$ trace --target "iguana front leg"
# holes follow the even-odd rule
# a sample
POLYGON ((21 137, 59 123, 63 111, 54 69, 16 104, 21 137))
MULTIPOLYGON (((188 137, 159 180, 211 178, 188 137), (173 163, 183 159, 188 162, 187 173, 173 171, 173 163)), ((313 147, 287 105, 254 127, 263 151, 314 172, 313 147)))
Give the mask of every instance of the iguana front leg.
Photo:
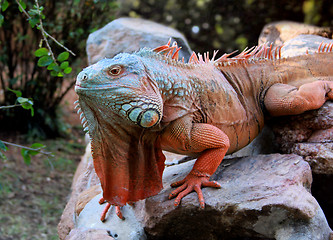
POLYGON ((169 199, 176 197, 175 202, 175 206, 179 205, 182 198, 193 191, 197 192, 201 208, 204 208, 205 204, 203 195, 201 189, 203 187, 213 187, 218 188, 222 187, 215 181, 209 181, 210 176, 214 173, 224 157, 230 145, 228 136, 222 131, 213 125, 201 123, 192 123, 188 120, 177 120, 163 136, 162 139, 167 145, 177 151, 191 153, 200 153, 200 154, 191 171, 184 179, 171 185, 173 187, 179 187, 169 195, 169 199))
MULTIPOLYGON (((101 215, 100 221, 104 222, 106 218, 106 215, 108 211, 112 205, 109 203, 102 197, 99 201, 99 204, 102 204, 106 202, 106 205, 101 215)), ((125 219, 122 214, 120 207, 120 206, 115 205, 115 208, 116 214, 119 218, 123 220, 125 219)))
POLYGON ((317 81, 312 82, 308 83, 302 85, 298 88, 294 86, 286 84, 275 84, 268 89, 264 101, 265 107, 272 116, 295 115, 300 114, 306 111, 320 108, 327 100, 333 100, 333 77, 324 77, 322 78, 318 78, 317 81))

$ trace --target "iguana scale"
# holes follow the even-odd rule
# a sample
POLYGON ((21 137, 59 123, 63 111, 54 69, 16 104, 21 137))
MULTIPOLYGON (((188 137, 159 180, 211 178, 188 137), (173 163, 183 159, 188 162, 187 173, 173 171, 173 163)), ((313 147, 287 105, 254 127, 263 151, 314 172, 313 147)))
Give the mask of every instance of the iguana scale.
POLYGON ((249 144, 263 128, 265 114, 275 116, 299 114, 308 110, 320 108, 326 100, 333 100, 333 62, 332 44, 319 46, 318 53, 299 56, 291 58, 281 58, 281 47, 274 48, 264 45, 244 51, 233 58, 228 53, 215 60, 216 52, 211 60, 207 53, 203 55, 193 53, 188 63, 178 59, 179 46, 169 43, 155 49, 143 49, 134 53, 121 53, 111 59, 104 59, 84 69, 77 77, 75 91, 79 96, 78 105, 83 125, 90 134, 94 166, 103 190, 103 197, 100 202, 108 202, 101 218, 103 221, 110 206, 115 204, 118 217, 122 217, 120 206, 157 194, 162 188, 162 176, 165 158, 161 149, 173 152, 198 157, 192 170, 183 180, 172 184, 176 189, 170 193, 169 198, 175 198, 175 206, 179 205, 182 198, 193 191, 197 192, 201 209, 205 206, 201 187, 221 187, 217 182, 208 179, 214 173, 226 154, 234 152, 249 144))

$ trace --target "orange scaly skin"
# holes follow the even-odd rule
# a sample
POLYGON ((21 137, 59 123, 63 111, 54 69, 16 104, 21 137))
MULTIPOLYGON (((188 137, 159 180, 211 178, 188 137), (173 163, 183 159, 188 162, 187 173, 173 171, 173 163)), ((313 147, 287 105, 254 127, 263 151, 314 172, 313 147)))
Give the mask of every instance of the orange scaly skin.
POLYGON ((280 58, 281 47, 274 49, 265 45, 250 49, 230 59, 228 53, 214 61, 216 52, 211 60, 206 53, 204 56, 193 54, 188 64, 178 60, 178 47, 176 43, 170 46, 170 42, 154 50, 144 49, 132 54, 120 54, 112 59, 105 59, 85 69, 78 75, 75 89, 79 97, 78 103, 83 125, 90 135, 95 169, 100 180, 103 191, 103 197, 99 203, 108 202, 100 218, 103 222, 110 207, 114 205, 118 216, 123 219, 120 208, 128 203, 137 201, 157 194, 162 188, 162 176, 165 158, 161 149, 173 152, 198 157, 192 170, 183 180, 172 184, 176 189, 170 193, 169 198, 175 198, 175 206, 179 205, 182 198, 192 191, 197 193, 201 207, 204 208, 205 204, 201 188, 206 187, 220 188, 219 183, 209 180, 226 154, 236 151, 247 145, 258 135, 264 124, 264 113, 276 116, 298 114, 308 110, 320 108, 326 100, 333 100, 333 54, 327 49, 332 49, 333 45, 319 47, 319 53, 284 59, 280 58))

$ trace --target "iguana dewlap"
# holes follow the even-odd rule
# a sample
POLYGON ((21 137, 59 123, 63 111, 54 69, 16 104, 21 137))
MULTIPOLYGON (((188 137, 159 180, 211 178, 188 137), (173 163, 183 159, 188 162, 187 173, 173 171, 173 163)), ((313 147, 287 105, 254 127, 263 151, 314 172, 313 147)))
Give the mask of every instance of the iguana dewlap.
POLYGON ((247 145, 256 137, 263 127, 265 113, 274 116, 298 114, 308 110, 320 108, 327 99, 333 100, 333 60, 332 45, 320 46, 317 54, 280 59, 280 48, 273 49, 265 45, 251 49, 231 58, 226 54, 214 61, 216 51, 210 60, 208 54, 202 55, 193 53, 188 64, 178 60, 178 48, 176 43, 170 47, 170 43, 153 50, 143 49, 133 54, 123 53, 111 59, 105 59, 84 69, 77 77, 75 90, 78 95, 82 122, 91 139, 94 166, 103 190, 103 201, 109 202, 102 216, 103 221, 110 205, 115 205, 119 216, 121 216, 120 207, 130 202, 134 202, 156 194, 162 189, 162 176, 165 158, 161 149, 177 153, 196 156, 197 160, 191 172, 181 181, 171 185, 177 189, 170 194, 170 198, 176 197, 175 206, 179 205, 182 198, 192 191, 197 191, 201 208, 205 207, 201 187, 221 187, 218 183, 209 180, 210 176, 215 172, 226 153, 231 153, 247 145))

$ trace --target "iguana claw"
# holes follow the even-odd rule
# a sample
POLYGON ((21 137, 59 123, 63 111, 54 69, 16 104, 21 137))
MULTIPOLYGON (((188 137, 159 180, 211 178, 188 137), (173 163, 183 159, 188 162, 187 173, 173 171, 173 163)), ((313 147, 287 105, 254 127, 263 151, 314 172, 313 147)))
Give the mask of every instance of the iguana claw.
MULTIPOLYGON (((100 221, 101 220, 103 223, 106 219, 106 215, 108 211, 112 205, 111 204, 107 202, 107 204, 104 209, 101 215, 100 221)), ((122 214, 120 207, 120 206, 115 205, 115 208, 116 214, 119 218, 123 220, 125 219, 122 214)), ((102 204, 106 202, 106 201, 103 197, 99 200, 99 204, 102 204)))
POLYGON ((197 193, 200 204, 200 208, 204 208, 205 207, 205 203, 201 188, 204 187, 209 187, 220 188, 221 186, 220 184, 215 181, 209 181, 209 177, 203 176, 197 176, 193 174, 190 173, 187 177, 180 181, 172 183, 170 187, 179 187, 170 193, 172 194, 169 195, 169 199, 175 198, 176 197, 174 204, 177 207, 180 203, 182 198, 193 191, 197 193))

